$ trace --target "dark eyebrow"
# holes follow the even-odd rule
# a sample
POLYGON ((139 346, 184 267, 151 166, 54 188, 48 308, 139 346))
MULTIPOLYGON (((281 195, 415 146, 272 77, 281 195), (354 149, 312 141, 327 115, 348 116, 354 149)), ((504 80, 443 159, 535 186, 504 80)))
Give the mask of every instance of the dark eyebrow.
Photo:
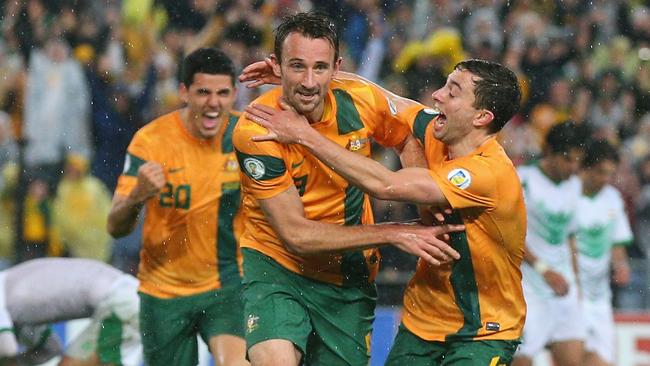
POLYGON ((462 88, 458 82, 451 80, 449 80, 449 82, 452 86, 456 86, 458 89, 462 91, 462 88))

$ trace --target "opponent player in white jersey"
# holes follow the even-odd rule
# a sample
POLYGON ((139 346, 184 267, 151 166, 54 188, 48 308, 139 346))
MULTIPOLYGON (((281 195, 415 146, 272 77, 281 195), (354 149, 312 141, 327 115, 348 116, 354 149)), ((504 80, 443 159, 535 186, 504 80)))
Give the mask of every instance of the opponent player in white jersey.
POLYGON ((101 262, 85 259, 59 258, 47 258, 28 261, 0 272, 0 364, 33 364, 35 357, 40 363, 60 354, 60 349, 51 332, 33 332, 38 328, 54 322, 85 318, 92 318, 90 323, 66 350, 60 365, 141 365, 142 353, 138 324, 139 298, 137 294, 138 283, 135 278, 101 262), (42 338, 33 342, 23 342, 23 337, 33 340, 35 336, 42 338))
POLYGON ((575 268, 575 251, 569 239, 575 228, 575 216, 581 185, 578 177, 574 175, 580 166, 586 133, 571 121, 553 126, 547 136, 543 158, 535 165, 519 167, 518 171, 523 187, 528 218, 526 248, 522 269, 524 294, 528 307, 522 342, 513 365, 518 366, 530 366, 534 356, 548 345, 558 366, 579 366, 582 360, 585 331, 581 313, 575 268))
POLYGON ((624 284, 629 283, 630 271, 625 246, 633 241, 633 235, 625 212, 622 198, 618 190, 608 184, 616 169, 618 161, 618 152, 607 141, 599 140, 587 145, 580 175, 582 183, 582 194, 578 203, 576 236, 577 242, 580 286, 582 291, 582 304, 587 330, 587 337, 585 343, 586 354, 583 365, 602 366, 614 364, 614 324, 609 275, 611 270, 615 284, 624 284))

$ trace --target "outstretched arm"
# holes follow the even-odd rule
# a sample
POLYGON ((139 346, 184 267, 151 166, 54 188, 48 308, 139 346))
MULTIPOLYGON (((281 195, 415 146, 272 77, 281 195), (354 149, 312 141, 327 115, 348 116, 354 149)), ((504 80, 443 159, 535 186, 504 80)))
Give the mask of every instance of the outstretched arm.
POLYGON ((285 191, 271 198, 259 200, 260 205, 271 225, 288 250, 300 255, 313 255, 321 253, 332 253, 366 249, 391 244, 408 253, 418 256, 433 265, 459 258, 459 254, 444 241, 446 234, 450 232, 461 231, 465 228, 461 225, 426 226, 418 225, 396 224, 343 226, 310 220, 305 217, 301 200, 295 187, 291 186, 285 191))
POLYGON ((246 108, 247 117, 269 130, 269 134, 253 138, 257 141, 274 140, 284 143, 298 143, 308 148, 313 154, 347 180, 375 197, 382 199, 445 207, 449 205, 441 190, 430 174, 428 169, 420 168, 407 168, 394 172, 386 168, 374 160, 347 150, 326 138, 312 128, 306 120, 283 102, 283 110, 277 110, 261 105, 254 105, 246 108))

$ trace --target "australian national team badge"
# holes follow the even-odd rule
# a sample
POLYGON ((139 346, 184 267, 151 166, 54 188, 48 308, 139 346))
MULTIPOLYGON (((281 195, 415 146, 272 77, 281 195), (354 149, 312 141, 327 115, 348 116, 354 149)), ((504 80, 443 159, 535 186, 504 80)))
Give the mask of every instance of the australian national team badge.
POLYGON ((346 147, 349 151, 357 151, 363 149, 368 143, 368 138, 363 138, 355 134, 353 134, 349 139, 348 143, 346 147))
POLYGON ((227 172, 238 172, 239 170, 239 165, 236 158, 234 154, 231 154, 227 159, 223 170, 227 172))
POLYGON ((461 168, 457 168, 450 171, 447 178, 453 185, 461 189, 466 189, 470 186, 471 182, 471 177, 470 173, 466 170, 461 168))

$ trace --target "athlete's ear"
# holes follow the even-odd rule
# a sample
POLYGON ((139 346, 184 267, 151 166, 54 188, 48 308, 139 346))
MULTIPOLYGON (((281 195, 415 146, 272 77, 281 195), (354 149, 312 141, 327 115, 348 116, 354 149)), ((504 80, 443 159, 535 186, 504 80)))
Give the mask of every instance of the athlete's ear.
POLYGON ((280 61, 275 54, 270 54, 268 58, 265 59, 265 62, 272 67, 272 70, 275 75, 275 76, 279 77, 281 76, 280 67, 280 61))
POLYGON ((342 62, 342 58, 340 57, 334 62, 333 67, 333 76, 337 75, 336 74, 340 69, 342 62))
POLYGON ((484 110, 479 111, 477 116, 474 120, 473 125, 477 127, 482 127, 486 126, 494 120, 494 113, 486 109, 482 109, 484 110))
POLYGON ((188 103, 189 93, 189 88, 185 86, 185 84, 181 82, 179 88, 179 96, 181 100, 185 103, 188 103))

